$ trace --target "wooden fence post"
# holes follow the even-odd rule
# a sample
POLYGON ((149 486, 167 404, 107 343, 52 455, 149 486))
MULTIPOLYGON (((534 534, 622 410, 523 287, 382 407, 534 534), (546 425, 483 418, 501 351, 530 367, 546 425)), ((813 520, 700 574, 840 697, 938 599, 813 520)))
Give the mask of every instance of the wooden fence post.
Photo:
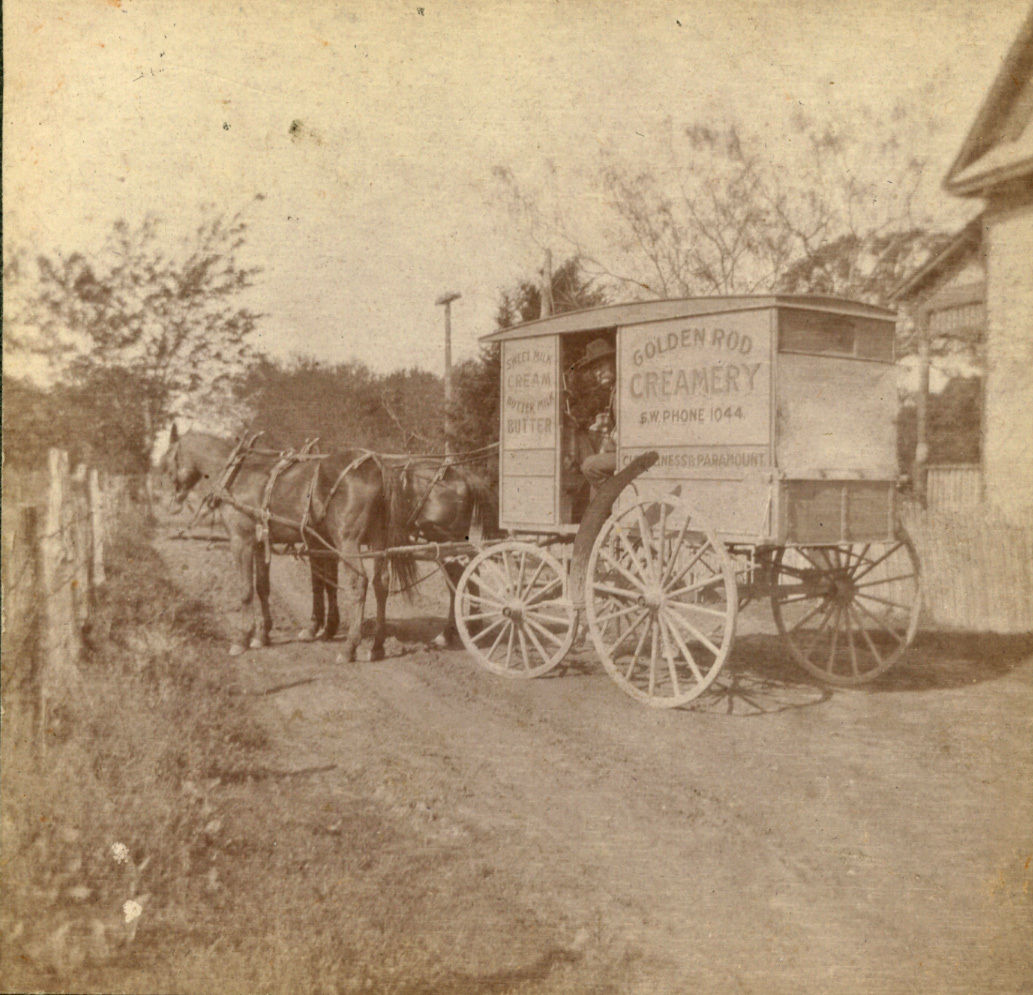
MULTIPOLYGON (((48 713, 51 699, 77 684, 77 662, 82 643, 75 596, 75 562, 72 511, 69 494, 68 454, 53 448, 48 454, 48 478, 40 548, 40 573, 42 581, 39 597, 41 608, 41 694, 42 729, 44 736, 49 720, 48 713)), ((40 743, 40 753, 44 752, 44 744, 40 743)))
POLYGON ((94 585, 103 585, 106 581, 104 558, 105 528, 103 498, 101 491, 98 471, 95 467, 90 469, 88 485, 89 510, 92 526, 92 576, 94 585))

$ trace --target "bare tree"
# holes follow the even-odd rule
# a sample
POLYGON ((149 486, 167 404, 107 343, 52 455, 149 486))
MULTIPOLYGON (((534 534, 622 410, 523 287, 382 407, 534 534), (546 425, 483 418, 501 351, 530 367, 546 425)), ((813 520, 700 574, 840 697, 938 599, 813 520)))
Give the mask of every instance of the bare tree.
POLYGON ((498 187, 514 222, 538 244, 549 241, 568 246, 583 261, 585 272, 627 296, 667 297, 788 291, 830 293, 880 301, 936 240, 931 223, 915 209, 925 163, 901 136, 918 133, 906 109, 897 108, 886 118, 863 117, 853 130, 820 125, 801 114, 775 150, 761 135, 738 124, 671 126, 663 158, 643 167, 633 167, 621 153, 605 154, 595 176, 597 199, 608 220, 588 232, 576 217, 577 205, 547 210, 533 193, 522 189, 511 170, 495 170, 498 187))

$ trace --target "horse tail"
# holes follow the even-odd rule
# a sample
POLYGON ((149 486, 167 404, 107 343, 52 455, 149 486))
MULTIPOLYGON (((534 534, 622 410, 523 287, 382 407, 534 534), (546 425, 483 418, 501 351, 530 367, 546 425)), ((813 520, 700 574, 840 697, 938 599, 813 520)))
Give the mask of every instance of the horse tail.
MULTIPOLYGON (((383 482, 383 494, 386 520, 384 530, 385 540, 387 548, 409 545, 410 541, 408 522, 410 512, 409 503, 401 473, 378 460, 383 482)), ((414 587, 419 579, 417 561, 411 553, 389 553, 387 557, 393 583, 397 589, 397 593, 403 593, 411 600, 414 587)))

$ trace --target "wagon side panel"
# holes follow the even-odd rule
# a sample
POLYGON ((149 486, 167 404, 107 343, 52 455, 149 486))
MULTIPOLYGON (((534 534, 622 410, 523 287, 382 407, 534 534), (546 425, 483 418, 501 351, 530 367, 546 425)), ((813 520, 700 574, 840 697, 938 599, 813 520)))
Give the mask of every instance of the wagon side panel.
POLYGON ((893 362, 893 323, 850 319, 837 315, 803 315, 791 310, 780 312, 775 397, 775 458, 783 481, 778 499, 779 541, 791 543, 828 543, 890 539, 895 530, 897 372, 893 362))
POLYGON ((557 336, 540 336, 532 339, 506 341, 502 346, 502 383, 500 441, 500 523, 503 528, 513 530, 553 527, 557 521, 559 426, 559 341, 557 336))
POLYGON ((773 311, 767 307, 622 327, 619 334, 620 387, 618 428, 620 464, 625 465, 642 452, 655 450, 660 457, 656 465, 636 482, 635 493, 653 498, 676 492, 708 518, 716 531, 728 539, 763 540, 771 534, 773 453, 772 396, 773 311))

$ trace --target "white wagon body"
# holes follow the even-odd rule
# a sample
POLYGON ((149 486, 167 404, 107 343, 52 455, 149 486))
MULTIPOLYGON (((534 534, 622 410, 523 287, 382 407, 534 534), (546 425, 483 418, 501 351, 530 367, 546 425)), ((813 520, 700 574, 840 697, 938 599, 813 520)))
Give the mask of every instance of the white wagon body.
POLYGON ((919 604, 917 560, 897 521, 896 385, 893 312, 861 303, 814 296, 761 296, 642 302, 561 314, 486 336, 501 345, 500 523, 518 541, 481 552, 466 571, 464 597, 478 584, 496 593, 478 599, 477 619, 490 618, 494 598, 504 619, 482 639, 461 625, 468 647, 491 669, 509 676, 532 676, 554 666, 567 651, 581 611, 604 664, 624 690, 651 705, 671 706, 693 699, 711 683, 730 649, 738 604, 745 598, 770 596, 776 622, 796 660, 827 682, 849 685, 873 678, 896 660, 915 633, 919 604), (620 482, 589 505, 581 468, 567 380, 590 344, 601 338, 616 350, 615 437, 620 482), (548 552, 575 538, 570 582, 561 580, 563 568, 548 552), (556 603, 569 623, 547 619, 537 606, 556 603))

